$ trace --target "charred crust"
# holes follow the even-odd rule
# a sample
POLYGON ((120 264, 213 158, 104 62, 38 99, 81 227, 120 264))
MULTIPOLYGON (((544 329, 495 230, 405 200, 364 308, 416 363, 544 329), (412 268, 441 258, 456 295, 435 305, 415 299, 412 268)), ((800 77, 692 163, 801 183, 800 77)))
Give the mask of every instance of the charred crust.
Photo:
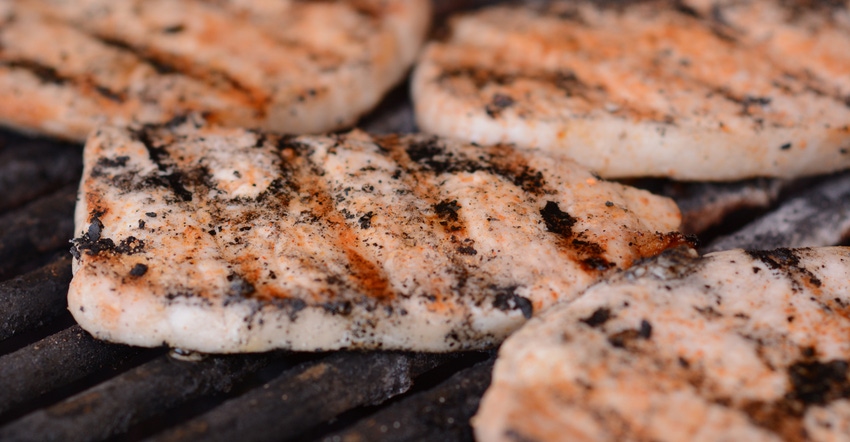
POLYGON ((499 287, 490 287, 496 293, 492 303, 493 307, 502 311, 519 310, 526 319, 532 318, 533 312, 533 305, 529 299, 518 295, 516 292, 518 286, 499 287))
POLYGON ((40 81, 45 84, 63 85, 69 82, 70 78, 61 74, 53 67, 31 60, 17 59, 19 60, 12 60, 0 61, 0 65, 13 69, 17 69, 26 71, 33 75, 40 81))
MULTIPOLYGON (((226 277, 229 283, 229 292, 227 296, 228 300, 232 298, 245 298, 255 293, 256 289, 254 285, 242 276, 235 273, 231 273, 226 277)), ((225 305, 227 305, 229 301, 225 300, 225 305)))
POLYGON ((802 289, 801 285, 810 285, 816 288, 821 287, 822 281, 818 278, 808 269, 801 264, 798 254, 799 250, 794 250, 786 248, 779 248, 770 251, 748 250, 745 252, 754 259, 760 261, 771 270, 783 272, 792 282, 792 287, 796 292, 802 289))
POLYGON ((499 116, 503 110, 514 105, 516 101, 510 96, 505 94, 497 93, 493 95, 493 96, 490 102, 485 106, 485 111, 490 118, 495 118, 499 116))
POLYGON ((131 131, 132 137, 143 145, 147 150, 151 160, 163 174, 155 177, 150 177, 146 180, 148 185, 157 185, 170 188, 175 195, 182 201, 192 201, 192 193, 186 189, 181 180, 184 175, 180 172, 170 172, 170 168, 167 162, 169 158, 169 154, 166 148, 161 146, 157 146, 152 136, 151 131, 155 126, 145 126, 140 129, 131 131))
POLYGON ((80 237, 71 240, 72 246, 70 252, 75 259, 80 259, 84 250, 88 256, 96 256, 102 253, 115 255, 119 254, 132 255, 144 251, 145 243, 141 240, 131 236, 121 240, 117 246, 111 238, 102 238, 102 231, 104 226, 100 218, 101 214, 95 211, 92 215, 89 227, 80 237))
POLYGON ((351 314, 353 307, 352 303, 349 301, 335 301, 333 302, 328 302, 320 304, 320 307, 326 312, 333 315, 347 316, 351 314))
POLYGON ((361 229, 367 229, 371 228, 371 221, 374 215, 373 211, 369 211, 358 219, 358 223, 361 229))
POLYGON ((562 211, 557 203, 552 201, 547 201, 546 205, 540 210, 540 214, 542 217, 548 231, 564 237, 572 237, 572 228, 575 224, 577 220, 566 212, 562 211))
POLYGON ((455 222, 459 220, 458 212, 461 208, 461 207, 456 200, 449 201, 445 200, 434 205, 433 207, 438 217, 445 221, 450 222, 455 222))
POLYGON ((470 246, 458 246, 457 249, 458 253, 471 256, 477 255, 477 251, 474 247, 470 246))
POLYGON ((561 210, 558 204, 552 201, 547 201, 546 205, 539 211, 548 231, 559 236, 559 243, 585 271, 594 272, 603 272, 617 266, 604 257, 605 249, 599 244, 587 240, 584 232, 574 233, 573 228, 577 220, 568 213, 561 210))
POLYGON ((639 340, 647 340, 651 339, 652 333, 652 325, 646 320, 642 320, 638 329, 630 329, 621 331, 608 337, 608 341, 613 347, 633 350, 639 340))
POLYGON ((131 269, 129 273, 131 276, 136 277, 140 277, 147 273, 148 269, 148 266, 142 263, 136 263, 131 269))
POLYGON ((605 307, 602 307, 595 310, 590 316, 586 318, 580 319, 580 321, 593 328, 597 328, 605 324, 607 321, 613 317, 612 313, 610 309, 605 307))
POLYGON ((850 398, 850 379, 848 379, 848 362, 844 360, 834 360, 826 362, 821 362, 814 360, 803 360, 795 363, 788 368, 788 376, 792 389, 788 396, 789 399, 797 401, 805 406, 826 404, 834 400, 845 398, 850 398))
POLYGON ((781 436, 786 440, 806 440, 806 433, 803 423, 803 417, 810 406, 822 406, 836 400, 850 398, 850 381, 848 377, 848 362, 844 360, 834 360, 823 362, 815 360, 813 353, 807 353, 805 348, 801 353, 802 358, 788 367, 787 374, 789 392, 782 398, 774 402, 754 401, 743 404, 742 409, 754 423, 781 436))

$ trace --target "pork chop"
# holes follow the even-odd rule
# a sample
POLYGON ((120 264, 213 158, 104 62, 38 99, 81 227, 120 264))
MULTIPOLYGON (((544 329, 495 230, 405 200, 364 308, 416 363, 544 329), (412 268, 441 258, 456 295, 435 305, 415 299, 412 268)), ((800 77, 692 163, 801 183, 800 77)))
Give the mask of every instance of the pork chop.
POLYGON ((478 440, 673 441, 780 441, 844 441, 850 432, 850 256, 849 247, 761 251, 730 250, 698 258, 680 248, 641 263, 588 289, 574 302, 553 307, 512 335, 502 346, 495 367, 493 381, 473 422, 478 440))
POLYGON ((340 348, 375 348, 438 351, 485 348, 496 344, 528 318, 557 301, 568 301, 600 276, 687 240, 674 232, 681 219, 673 201, 598 178, 562 156, 499 146, 475 146, 425 135, 373 137, 358 131, 341 135, 292 137, 263 132, 205 126, 198 119, 132 129, 104 126, 87 141, 84 156, 85 169, 76 214, 74 276, 69 293, 69 308, 81 326, 101 339, 143 346, 167 345, 205 352, 248 352, 272 349, 321 350, 340 348))
POLYGON ((414 59, 428 29, 431 4, 426 0, 257 1, 225 0, 208 1, 200 0, 22 0, 3 3, 0 11, 0 124, 22 130, 82 141, 96 124, 162 123, 191 110, 205 113, 212 123, 263 128, 294 133, 318 133, 349 126, 379 102, 385 92, 402 79, 414 59))
POLYGON ((417 122, 423 131, 485 143, 509 143, 563 153, 605 177, 659 176, 683 180, 735 180, 759 176, 794 177, 840 170, 850 166, 850 48, 850 2, 756 1, 715 2, 694 0, 695 5, 675 1, 621 2, 538 2, 536 6, 499 6, 456 17, 445 40, 428 44, 414 73, 412 88, 417 122))

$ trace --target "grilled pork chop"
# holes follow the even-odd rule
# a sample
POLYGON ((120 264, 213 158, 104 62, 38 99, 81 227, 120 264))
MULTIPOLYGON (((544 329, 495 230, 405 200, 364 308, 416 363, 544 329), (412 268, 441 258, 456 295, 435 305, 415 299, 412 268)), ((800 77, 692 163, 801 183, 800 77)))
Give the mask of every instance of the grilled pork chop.
POLYGON ((831 248, 761 251, 728 250, 697 258, 681 249, 665 253, 591 287, 574 302, 553 307, 512 335, 503 345, 495 366, 493 381, 473 422, 479 440, 593 440, 715 441, 846 440, 850 428, 850 247, 831 248))
POLYGON ((455 18, 447 40, 428 45, 416 69, 412 86, 417 120, 423 131, 485 143, 513 143, 564 153, 605 177, 665 176, 683 180, 733 180, 759 176, 794 177, 832 171, 850 167, 850 9, 847 2, 743 1, 714 2, 694 0, 693 8, 685 2, 634 2, 627 6, 614 1, 603 7, 584 2, 545 2, 539 7, 498 6, 455 18), (817 8, 804 3, 832 5, 817 8))
POLYGON ((201 125, 195 119, 133 129, 103 127, 87 141, 76 221, 78 236, 74 241, 74 275, 69 294, 69 307, 81 326, 102 339, 144 346, 167 345, 206 352, 246 352, 282 348, 302 350, 376 348, 440 351, 488 347, 497 343, 529 317, 557 301, 569 300, 601 275, 685 241, 675 230, 681 218, 673 202, 637 189, 600 180, 562 156, 495 146, 475 146, 422 135, 374 138, 357 131, 342 135, 295 137, 201 125))
POLYGON ((96 124, 162 123, 191 110, 205 113, 211 121, 227 125, 264 128, 297 133, 318 133, 347 126, 378 103, 383 94, 403 77, 420 47, 430 20, 430 3, 426 0, 348 0, 332 1, 148 0, 24 0, 3 2, 0 6, 0 125, 81 141, 96 124))

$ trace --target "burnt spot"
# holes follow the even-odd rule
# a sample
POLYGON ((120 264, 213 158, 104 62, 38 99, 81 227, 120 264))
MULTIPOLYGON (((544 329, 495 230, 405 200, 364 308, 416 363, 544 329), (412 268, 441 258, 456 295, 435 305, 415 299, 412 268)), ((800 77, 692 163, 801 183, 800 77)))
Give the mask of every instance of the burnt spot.
POLYGON ((278 309, 286 312, 290 320, 294 322, 297 318, 299 312, 307 308, 307 304, 304 300, 296 298, 285 298, 275 297, 270 301, 273 306, 278 309))
POLYGON ((254 293, 256 290, 255 286, 243 277, 235 273, 230 273, 227 277, 229 284, 229 289, 228 298, 244 298, 249 296, 254 293))
POLYGON ((497 93, 493 95, 493 96, 490 102, 485 106, 485 110, 488 116, 495 118, 499 116, 503 110, 515 104, 515 100, 511 96, 503 94, 497 93))
POLYGON ((615 264, 603 258, 605 251, 599 244, 580 239, 572 239, 571 246, 579 258, 579 262, 585 270, 594 271, 604 271, 609 269, 615 267, 615 264))
POLYGON ((768 97, 745 96, 743 99, 739 100, 739 104, 743 107, 741 113, 746 116, 753 116, 753 112, 757 109, 761 109, 767 106, 771 103, 772 99, 768 97))
POLYGON ((169 154, 165 147, 156 145, 150 132, 153 126, 145 126, 138 130, 131 132, 134 139, 139 142, 147 149, 150 160, 155 163, 162 174, 154 177, 150 177, 146 182, 147 185, 156 185, 168 188, 182 201, 192 201, 192 193, 187 190, 183 183, 183 178, 184 174, 180 172, 171 172, 171 167, 167 163, 169 159, 169 154))
POLYGON ((156 59, 145 53, 141 50, 123 41, 106 37, 99 35, 92 34, 91 36, 95 38, 102 43, 113 48, 118 49, 124 52, 129 52, 154 69, 157 73, 161 75, 178 73, 179 71, 177 67, 162 60, 156 59))
POLYGON ((178 24, 174 25, 163 28, 161 32, 165 34, 176 34, 184 32, 186 28, 185 25, 181 24, 178 24))
POLYGON ((144 242, 132 236, 130 236, 120 241, 117 246, 111 238, 102 238, 102 231, 104 226, 99 217, 99 213, 94 213, 88 229, 79 237, 71 240, 72 245, 70 252, 75 259, 80 259, 83 252, 90 256, 96 256, 102 253, 117 254, 125 254, 130 255, 144 251, 144 242))
POLYGON ((710 305, 708 305, 703 307, 695 306, 694 305, 694 309, 701 315, 707 319, 716 319, 724 316, 720 313, 710 305))
POLYGON ((596 271, 601 272, 609 269, 615 267, 614 263, 608 261, 601 257, 591 257, 580 260, 580 264, 583 269, 590 271, 596 271))
POLYGON ((796 250, 785 248, 779 248, 769 251, 747 250, 746 253, 755 259, 760 261, 766 265, 769 269, 783 272, 792 282, 792 288, 799 291, 803 285, 810 285, 816 288, 820 288, 823 282, 808 269, 801 264, 796 250))
POLYGON ((131 255, 144 251, 145 244, 143 240, 138 239, 133 236, 128 236, 128 237, 120 241, 118 245, 114 249, 115 253, 131 255))
POLYGON ((421 162, 424 160, 431 159, 436 156, 441 155, 445 153, 445 147, 439 143, 436 137, 434 137, 427 140, 414 142, 410 143, 406 150, 407 153, 410 159, 415 162, 421 162))
POLYGON ((652 335, 652 325, 645 319, 641 321, 639 332, 639 337, 645 339, 650 339, 652 335))
POLYGON ((114 158, 101 157, 96 161, 95 169, 100 168, 112 168, 125 167, 130 158, 129 156, 119 156, 114 158))
POLYGON ((523 167, 518 173, 500 173, 500 174, 510 178, 514 184, 518 186, 527 192, 538 195, 545 193, 546 182, 543 176, 542 172, 531 169, 527 167, 523 167))
POLYGON ((147 273, 148 269, 148 266, 142 263, 136 263, 131 269, 129 273, 131 276, 136 277, 140 277, 147 273))
POLYGON ((321 308, 322 308, 328 313, 334 315, 347 316, 351 314, 353 307, 351 301, 335 301, 333 302, 328 302, 320 304, 321 308))
POLYGON ((533 305, 529 299, 516 294, 516 290, 519 286, 509 286, 507 287, 490 287, 495 293, 495 295, 492 306, 502 311, 519 310, 526 319, 532 318, 533 312, 533 305))
POLYGON ((601 272, 612 268, 616 265, 604 258, 605 251, 603 247, 584 238, 584 232, 574 236, 572 229, 577 220, 568 213, 561 210, 558 204, 552 201, 548 201, 540 213, 548 231, 559 236, 559 244, 584 270, 601 272))
POLYGON ((457 249, 458 253, 471 256, 477 255, 477 251, 474 247, 466 245, 462 246, 457 247, 457 249))
POLYGON ((784 151, 785 150, 790 150, 792 146, 792 143, 788 142, 790 143, 785 143, 780 146, 779 149, 784 151))
POLYGON ((850 398, 850 380, 848 380, 848 363, 844 360, 836 360, 821 362, 814 360, 814 349, 805 347, 802 351, 802 359, 791 365, 787 371, 789 390, 784 397, 774 402, 755 401, 743 404, 742 409, 754 423, 772 431, 787 440, 804 440, 806 434, 802 420, 807 408, 811 406, 822 406, 836 400, 850 398))
POLYGON ((266 134, 262 132, 255 132, 256 136, 256 140, 253 146, 255 148, 261 148, 265 145, 267 138, 266 134))
POLYGON ((610 336, 608 338, 609 343, 616 348, 633 349, 639 340, 649 340, 652 335, 652 326, 648 321, 642 320, 638 329, 629 329, 621 331, 610 336))
POLYGON ((435 211, 438 216, 445 221, 449 221, 454 222, 459 220, 458 212, 461 208, 461 207, 456 200, 449 201, 445 200, 433 206, 435 211))
POLYGON ((607 308, 603 307, 594 311, 589 317, 581 319, 579 320, 582 322, 593 328, 595 328, 604 325, 608 320, 612 318, 611 310, 607 308))
POLYGON ((66 84, 70 79, 67 77, 62 75, 54 68, 32 60, 26 60, 21 59, 17 60, 0 61, 0 66, 5 66, 12 69, 27 71, 43 83, 61 85, 66 84))
POLYGON ((548 231, 564 237, 568 237, 572 236, 572 227, 576 222, 576 218, 573 217, 560 209, 558 204, 552 201, 548 201, 542 210, 540 208, 540 213, 544 221, 548 231))
POLYGON ((834 400, 844 398, 850 398, 850 379, 848 379, 848 362, 843 360, 834 360, 823 363, 816 361, 801 361, 790 366, 788 370, 788 376, 792 389, 788 396, 791 399, 799 402, 805 406, 814 405, 823 405, 834 400))
POLYGON ((371 221, 374 215, 375 214, 371 211, 363 215, 358 219, 358 223, 361 229, 369 229, 371 226, 371 221))

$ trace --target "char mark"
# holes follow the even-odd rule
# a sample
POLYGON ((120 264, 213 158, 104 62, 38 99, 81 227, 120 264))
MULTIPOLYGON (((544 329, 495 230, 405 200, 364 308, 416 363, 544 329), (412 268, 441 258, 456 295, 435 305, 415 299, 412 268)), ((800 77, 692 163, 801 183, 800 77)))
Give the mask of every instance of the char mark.
POLYGON ((87 77, 84 78, 65 75, 59 72, 53 67, 38 62, 33 60, 20 59, 12 60, 0 61, 0 66, 5 66, 14 70, 22 70, 28 72, 44 84, 50 84, 61 86, 72 84, 82 90, 88 89, 92 90, 101 96, 115 102, 123 102, 126 98, 124 93, 111 90, 105 86, 93 83, 92 79, 87 77))
POLYGON ((149 157, 163 174, 159 176, 150 178, 147 184, 154 184, 163 186, 171 189, 174 194, 182 201, 192 201, 193 197, 192 193, 187 189, 183 183, 184 174, 177 171, 172 171, 167 162, 170 157, 169 153, 165 147, 156 145, 150 133, 155 126, 146 126, 131 132, 134 138, 143 144, 149 153, 149 157))
POLYGON ((576 219, 566 212, 565 212, 560 209, 558 204, 552 201, 548 201, 545 206, 539 211, 546 225, 548 231, 566 238, 572 236, 572 226, 576 223, 576 219))
POLYGON ((503 110, 515 104, 515 100, 511 96, 504 94, 497 93, 493 95, 491 102, 486 105, 485 111, 491 118, 495 118, 499 116, 503 110))
POLYGON ((203 71, 192 69, 191 63, 184 62, 169 55, 157 53, 134 46, 126 41, 97 34, 89 35, 105 45, 121 51, 129 53, 142 62, 150 66, 160 75, 169 75, 178 74, 200 82, 215 89, 222 89, 235 91, 247 97, 258 109, 265 104, 266 97, 241 82, 226 72, 217 69, 207 68, 203 71))
POLYGON ((490 287, 495 293, 493 304, 494 307, 502 311, 519 310, 526 319, 530 319, 533 314, 533 305, 529 299, 518 295, 516 292, 518 286, 510 286, 506 287, 490 287))
POLYGON ((120 254, 131 255, 143 252, 145 247, 145 242, 132 236, 121 240, 117 246, 111 238, 103 238, 102 233, 104 226, 98 213, 93 213, 89 227, 79 238, 75 238, 71 240, 72 245, 70 252, 74 258, 79 260, 84 252, 90 256, 97 256, 103 253, 114 255, 120 254))
POLYGON ((802 265, 796 251, 786 248, 779 248, 771 251, 766 251, 746 250, 747 254, 765 264, 770 269, 780 271, 787 275, 792 282, 792 285, 795 290, 800 290, 800 280, 817 288, 822 285, 822 281, 818 278, 808 269, 802 265))
POLYGON ((589 317, 581 319, 579 320, 582 322, 593 328, 601 326, 605 323, 612 318, 611 310, 607 308, 603 307, 595 310, 589 317))

